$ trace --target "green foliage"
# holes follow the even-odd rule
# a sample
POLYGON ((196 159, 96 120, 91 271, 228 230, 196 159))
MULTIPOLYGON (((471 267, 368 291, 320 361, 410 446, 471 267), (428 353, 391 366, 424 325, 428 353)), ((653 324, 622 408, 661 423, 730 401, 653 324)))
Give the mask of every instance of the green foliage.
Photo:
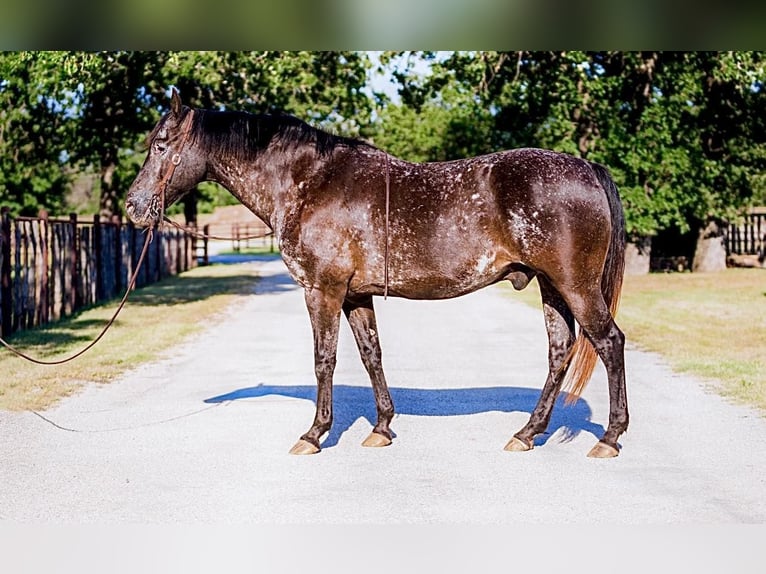
POLYGON ((283 110, 348 135, 357 135, 370 118, 371 103, 363 90, 369 63, 364 52, 118 52, 20 52, 0 54, 0 204, 10 205, 15 212, 33 212, 42 207, 54 212, 63 208, 67 189, 73 177, 85 171, 97 174, 100 213, 107 216, 120 212, 123 195, 141 166, 145 136, 167 108, 169 86, 177 86, 186 102, 199 107, 241 109, 257 112, 283 110))
MULTIPOLYGON (((0 203, 19 213, 72 209, 66 203, 67 190, 88 180, 82 174, 93 174, 101 214, 119 213, 124 192, 142 164, 144 137, 168 106, 168 87, 177 86, 186 102, 198 107, 263 112, 282 110, 341 134, 364 137, 396 155, 414 161, 447 160, 515 147, 538 146, 571 153, 608 165, 622 190, 629 233, 648 236, 673 226, 682 231, 710 217, 728 218, 749 204, 766 202, 766 81, 763 52, 383 52, 379 59, 399 84, 400 100, 391 103, 383 94, 368 95, 366 84, 371 61, 364 52, 120 52, 0 52, 0 203)), ((200 211, 231 199, 217 188, 200 187, 200 211)))
POLYGON ((59 153, 70 132, 68 119, 61 113, 56 95, 49 92, 45 78, 56 69, 56 58, 40 58, 10 53, 0 53, 0 201, 19 213, 29 215, 35 214, 49 194, 52 199, 48 206, 55 209, 61 205, 67 177, 63 169, 65 163, 59 153))
POLYGON ((476 105, 448 105, 442 101, 424 103, 418 111, 411 107, 402 105, 390 104, 380 112, 379 130, 371 136, 376 145, 397 156, 414 162, 433 161, 445 161, 493 151, 490 144, 492 123, 490 114, 476 105))
MULTIPOLYGON (((414 72, 413 54, 405 55, 408 65, 396 73, 401 87, 402 108, 383 112, 382 129, 394 130, 390 123, 399 120, 404 125, 390 137, 384 133, 375 137, 419 160, 436 160, 516 147, 533 146, 568 152, 607 165, 612 171, 624 198, 628 231, 633 235, 651 235, 670 226, 686 231, 692 223, 712 217, 728 218, 750 202, 766 199, 766 75, 762 52, 456 52, 437 60, 430 51, 419 55, 433 64, 428 78, 414 72)), ((404 55, 387 52, 387 62, 404 55)))
POLYGON ((363 93, 369 61, 364 53, 346 52, 177 52, 170 54, 165 72, 169 84, 177 85, 185 100, 198 107, 243 110, 256 113, 284 111, 310 121, 337 126, 348 134, 358 134, 359 126, 369 120, 370 106, 367 96, 363 93))

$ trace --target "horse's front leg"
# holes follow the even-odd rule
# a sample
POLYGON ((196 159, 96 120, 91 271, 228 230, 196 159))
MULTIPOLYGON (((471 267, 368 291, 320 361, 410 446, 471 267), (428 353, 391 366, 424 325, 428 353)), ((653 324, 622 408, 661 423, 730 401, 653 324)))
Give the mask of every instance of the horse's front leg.
POLYGON ((376 403, 377 413, 377 421, 371 433, 363 442, 363 446, 372 447, 379 447, 391 445, 392 435, 389 426, 394 414, 394 405, 387 386, 382 366, 382 357, 372 297, 367 296, 357 299, 347 299, 343 305, 343 310, 348 320, 357 344, 362 361, 370 377, 376 403))
POLYGON ((335 367, 341 307, 345 293, 320 290, 315 288, 306 288, 305 298, 312 326, 314 342, 314 361, 317 386, 315 419, 311 427, 290 450, 290 454, 314 454, 320 451, 320 439, 331 427, 333 418, 332 391, 333 375, 335 367))

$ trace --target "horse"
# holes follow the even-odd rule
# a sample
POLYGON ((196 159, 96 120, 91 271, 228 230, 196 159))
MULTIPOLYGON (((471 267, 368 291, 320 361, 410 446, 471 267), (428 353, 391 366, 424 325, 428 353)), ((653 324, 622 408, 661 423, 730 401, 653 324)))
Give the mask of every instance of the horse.
POLYGON ((395 411, 384 373, 373 299, 380 296, 427 300, 458 297, 507 279, 517 291, 538 279, 548 340, 548 373, 538 401, 527 423, 504 445, 507 451, 520 452, 532 450, 536 436, 546 431, 557 396, 566 389, 568 402, 577 402, 600 358, 606 369, 610 405, 607 430, 587 455, 598 458, 617 457, 621 446, 617 441, 629 422, 624 365, 624 335, 614 320, 622 288, 625 256, 625 222, 619 191, 606 166, 546 149, 520 148, 446 162, 408 163, 362 140, 332 134, 285 113, 262 114, 190 108, 173 88, 169 108, 148 137, 148 154, 126 197, 125 210, 135 225, 153 227, 162 223, 165 208, 204 180, 222 185, 274 231, 282 258, 292 279, 303 289, 312 330, 317 407, 312 425, 290 450, 291 454, 315 454, 321 450, 320 440, 331 428, 333 417, 332 387, 341 314, 348 321, 373 389, 378 420, 362 446, 381 447, 392 444, 391 422, 395 411))

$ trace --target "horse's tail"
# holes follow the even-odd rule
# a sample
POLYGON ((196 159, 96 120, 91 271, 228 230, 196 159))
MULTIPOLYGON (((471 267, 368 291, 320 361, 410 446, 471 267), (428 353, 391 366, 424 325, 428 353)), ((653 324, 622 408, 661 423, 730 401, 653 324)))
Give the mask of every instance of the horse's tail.
MULTIPOLYGON (((614 317, 618 309, 623 282, 625 263, 625 223, 623 210, 617 187, 606 167, 596 163, 590 165, 606 194, 611 214, 611 236, 601 280, 601 288, 604 299, 614 317)), ((563 386, 568 392, 565 402, 569 404, 576 402, 590 379, 598 360, 598 354, 580 327, 578 335, 563 367, 567 369, 563 386)))

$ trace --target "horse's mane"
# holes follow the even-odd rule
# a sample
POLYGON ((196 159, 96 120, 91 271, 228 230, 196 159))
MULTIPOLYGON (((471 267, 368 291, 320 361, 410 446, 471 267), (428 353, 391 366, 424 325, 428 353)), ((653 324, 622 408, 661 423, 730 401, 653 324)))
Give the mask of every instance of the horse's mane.
POLYGON ((236 111, 195 110, 191 132, 191 139, 199 142, 205 152, 215 151, 241 159, 253 158, 270 146, 277 145, 287 148, 313 144, 320 155, 328 155, 338 146, 356 147, 370 145, 360 140, 335 135, 315 127, 289 114, 252 114, 236 111))

